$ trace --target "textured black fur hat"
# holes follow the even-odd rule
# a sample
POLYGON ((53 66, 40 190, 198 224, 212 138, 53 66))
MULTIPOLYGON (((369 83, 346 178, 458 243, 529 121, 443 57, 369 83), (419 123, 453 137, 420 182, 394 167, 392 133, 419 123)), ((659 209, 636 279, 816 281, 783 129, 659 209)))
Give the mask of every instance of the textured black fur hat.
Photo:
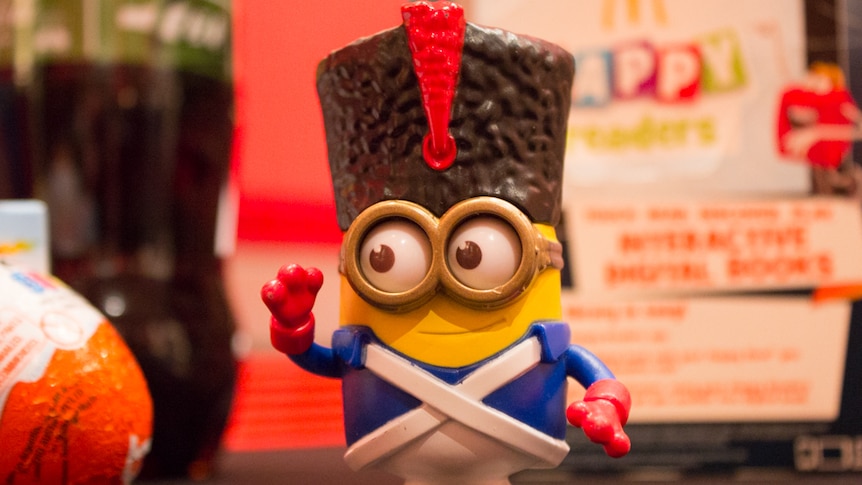
POLYGON ((355 42, 329 55, 318 67, 317 86, 323 114, 339 224, 344 231, 362 210, 382 200, 401 199, 418 203, 439 216, 458 201, 481 195, 497 196, 519 206, 533 221, 555 225, 559 221, 566 129, 574 71, 573 56, 554 44, 496 29, 486 28, 467 23, 464 35, 461 67, 452 104, 449 129, 458 149, 453 165, 438 171, 423 160, 422 142, 429 129, 404 25, 355 42))

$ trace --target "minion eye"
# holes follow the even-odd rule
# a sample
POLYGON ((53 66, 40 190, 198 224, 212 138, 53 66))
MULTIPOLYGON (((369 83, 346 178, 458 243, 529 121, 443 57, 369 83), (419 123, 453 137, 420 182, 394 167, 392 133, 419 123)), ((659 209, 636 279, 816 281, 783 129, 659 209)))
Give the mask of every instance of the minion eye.
POLYGON ((432 252, 430 242, 425 232, 412 222, 397 219, 383 222, 371 229, 362 242, 359 255, 359 265, 363 275, 370 284, 382 291, 398 293, 415 288, 424 278, 430 269, 432 252))
POLYGON ((516 272, 521 262, 522 248, 518 234, 509 224, 496 217, 481 216, 470 219, 463 223, 454 231, 447 248, 447 261, 453 275, 463 284, 476 290, 489 290, 502 285, 511 279, 516 272))

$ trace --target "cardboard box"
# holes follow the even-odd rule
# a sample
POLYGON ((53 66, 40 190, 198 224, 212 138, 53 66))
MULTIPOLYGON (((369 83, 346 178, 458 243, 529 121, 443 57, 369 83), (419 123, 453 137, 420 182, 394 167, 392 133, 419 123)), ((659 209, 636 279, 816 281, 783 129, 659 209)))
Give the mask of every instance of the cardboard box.
POLYGON ((33 200, 0 200, 0 260, 13 264, 25 266, 38 272, 45 274, 50 272, 50 251, 49 247, 47 210, 44 202, 33 200))

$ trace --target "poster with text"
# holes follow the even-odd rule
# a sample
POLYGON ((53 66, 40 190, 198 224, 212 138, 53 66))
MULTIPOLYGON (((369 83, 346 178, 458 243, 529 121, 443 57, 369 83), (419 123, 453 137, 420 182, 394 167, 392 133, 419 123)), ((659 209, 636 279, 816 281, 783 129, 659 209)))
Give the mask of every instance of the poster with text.
POLYGON ((567 142, 565 197, 574 198, 597 191, 628 196, 672 190, 676 194, 781 192, 806 193, 810 186, 806 164, 782 158, 776 149, 776 119, 782 90, 805 75, 804 11, 800 0, 697 0, 546 0, 538 3, 522 0, 480 0, 471 2, 473 21, 553 41, 573 53, 577 67, 567 142))
POLYGON ((800 197, 780 199, 697 200, 693 199, 646 199, 635 202, 607 200, 580 200, 570 205, 567 214, 570 270, 577 294, 591 295, 634 296, 669 294, 692 294, 788 290, 807 290, 862 285, 862 218, 858 201, 836 197, 800 197))
MULTIPOLYGON (((602 302, 572 299, 565 302, 564 311, 575 340, 593 351, 609 365, 637 399, 631 418, 634 423, 704 422, 831 421, 839 415, 851 306, 845 301, 814 302, 800 297, 737 297, 732 299, 706 298, 602 302)), ((573 389, 571 399, 579 398, 578 391, 573 389)))

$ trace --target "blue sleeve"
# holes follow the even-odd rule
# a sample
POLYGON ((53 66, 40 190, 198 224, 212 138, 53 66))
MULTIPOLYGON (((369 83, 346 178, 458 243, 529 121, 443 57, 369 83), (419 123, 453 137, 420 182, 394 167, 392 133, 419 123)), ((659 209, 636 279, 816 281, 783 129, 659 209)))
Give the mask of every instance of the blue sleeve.
POLYGON ((332 349, 313 343, 311 347, 305 352, 301 354, 287 356, 295 363, 305 370, 321 376, 336 378, 342 377, 344 369, 336 355, 332 349))
POLYGON ((577 381, 586 389, 595 382, 604 379, 611 379, 615 378, 613 374, 603 362, 591 352, 580 346, 576 345, 570 345, 565 352, 566 362, 566 374, 577 381))

